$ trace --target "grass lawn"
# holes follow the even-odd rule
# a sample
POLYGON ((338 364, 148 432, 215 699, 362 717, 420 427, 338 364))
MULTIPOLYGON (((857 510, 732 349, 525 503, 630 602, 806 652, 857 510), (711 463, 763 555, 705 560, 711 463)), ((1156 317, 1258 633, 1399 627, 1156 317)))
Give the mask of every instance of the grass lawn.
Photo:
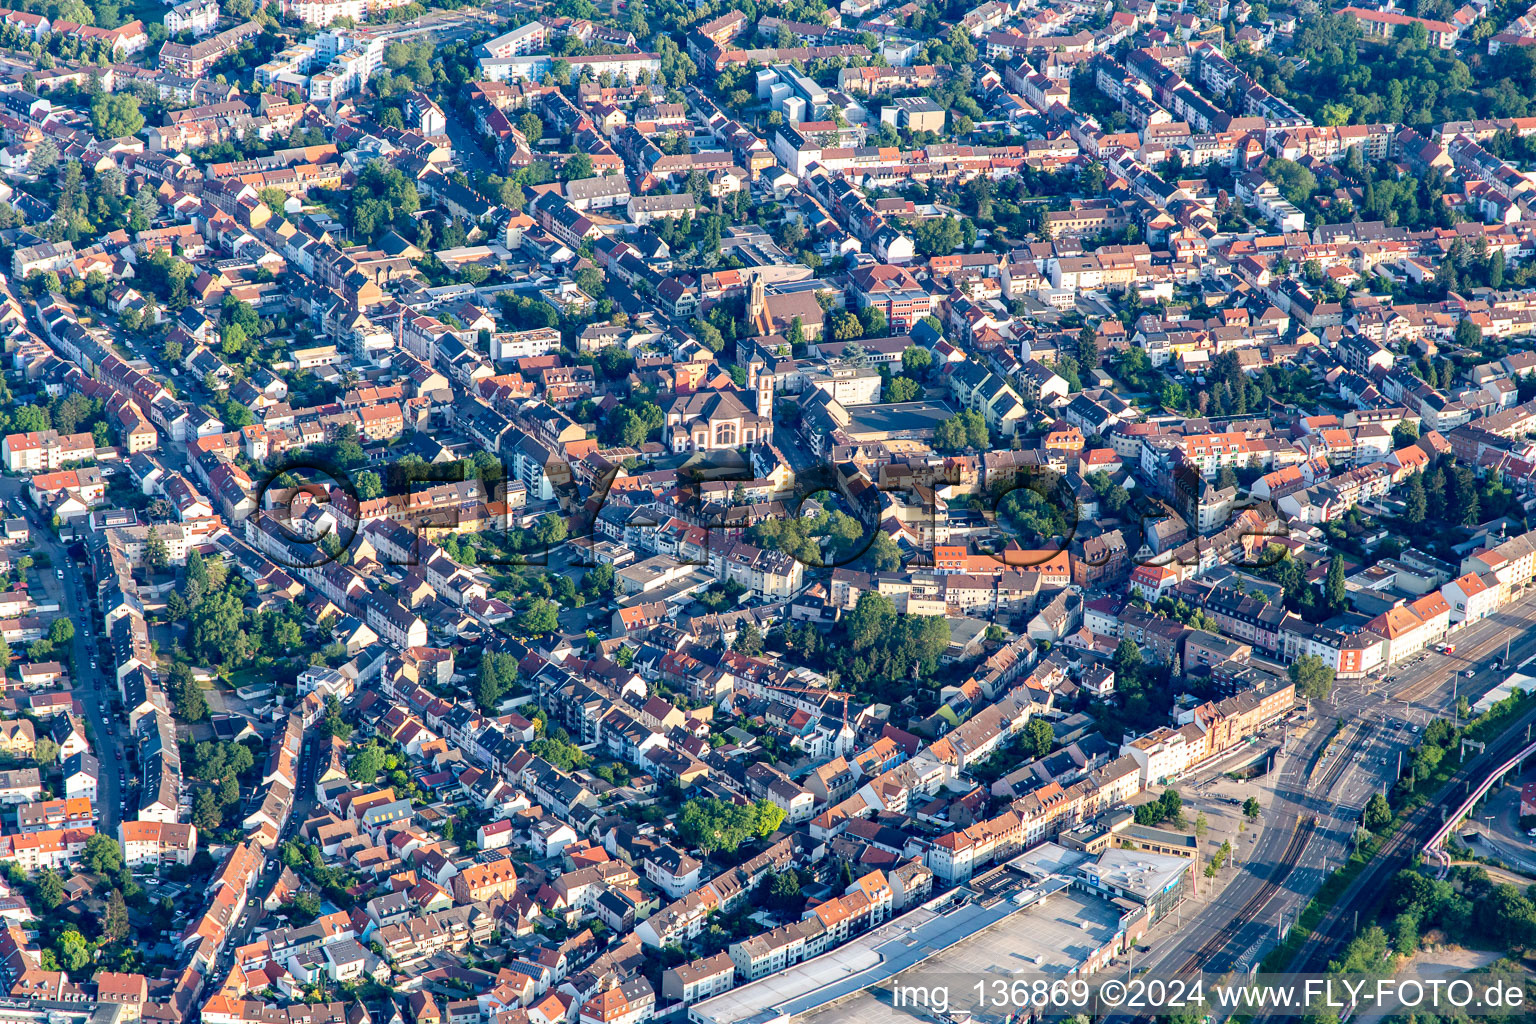
POLYGON ((271 685, 276 683, 274 669, 270 667, 265 669, 247 668, 240 669, 230 673, 228 686, 233 690, 237 690, 243 687, 257 685, 271 685))
POLYGON ((121 19, 124 24, 137 19, 142 21, 147 29, 151 23, 163 23, 164 13, 174 5, 162 3, 157 0, 123 0, 119 9, 121 19))

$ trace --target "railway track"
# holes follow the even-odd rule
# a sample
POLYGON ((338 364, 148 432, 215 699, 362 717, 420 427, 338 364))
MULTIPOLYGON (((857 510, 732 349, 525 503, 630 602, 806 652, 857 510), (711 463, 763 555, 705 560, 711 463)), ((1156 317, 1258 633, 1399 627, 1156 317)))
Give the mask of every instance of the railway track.
POLYGON ((1304 793, 1315 792, 1319 795, 1326 797, 1360 749, 1373 732, 1373 725, 1362 724, 1355 727, 1355 734, 1345 742, 1342 750, 1327 767, 1322 769, 1320 778, 1318 769, 1322 767, 1321 762, 1327 751, 1326 747, 1320 752, 1309 767, 1304 793))
POLYGON ((1390 695, 1390 699, 1417 702, 1435 694, 1454 675, 1469 666, 1477 666, 1489 655, 1504 648, 1506 643, 1504 634, 1511 629, 1529 629, 1535 612, 1525 605, 1523 599, 1504 612, 1496 613, 1493 619, 1502 625, 1503 629, 1493 631, 1469 644, 1458 644, 1457 654, 1440 656, 1448 663, 1443 666, 1448 672, 1430 671, 1422 678, 1412 682, 1390 695))
POLYGON ((1231 955, 1237 935, 1260 914, 1300 860, 1317 825, 1316 817, 1297 825, 1280 857, 1258 891, 1254 893, 1222 928, 1208 939, 1181 967, 1178 973, 1187 975, 1213 970, 1214 958, 1224 951, 1231 955))
POLYGON ((1498 739, 1490 740, 1487 748, 1459 769, 1430 802, 1410 813, 1403 826, 1393 834, 1315 928, 1298 950, 1286 968, 1291 971, 1303 971, 1314 965, 1326 964, 1333 951, 1342 946, 1354 932, 1348 925, 1354 911, 1370 909, 1381 895, 1387 882, 1396 871, 1409 865, 1421 847, 1441 824, 1441 808, 1455 806, 1474 782, 1526 744, 1526 727, 1536 723, 1536 712, 1529 712, 1507 726, 1498 739))
POLYGON ((1348 744, 1346 748, 1335 760, 1325 773, 1322 780, 1321 786, 1316 795, 1326 799, 1343 774, 1347 767, 1355 763, 1355 759, 1361 750, 1370 740, 1376 728, 1369 724, 1363 724, 1358 727, 1355 735, 1348 744))
MULTIPOLYGON (((1298 822, 1281 855, 1259 888, 1220 930, 1209 939, 1184 962, 1179 973, 1187 974, 1212 970, 1214 959, 1225 951, 1231 954, 1236 938, 1243 929, 1260 915, 1299 862, 1318 827, 1318 818, 1314 815, 1298 822)), ((1335 759, 1323 772, 1315 790, 1310 784, 1307 789, 1325 798, 1373 734, 1373 725, 1361 724, 1335 759)))

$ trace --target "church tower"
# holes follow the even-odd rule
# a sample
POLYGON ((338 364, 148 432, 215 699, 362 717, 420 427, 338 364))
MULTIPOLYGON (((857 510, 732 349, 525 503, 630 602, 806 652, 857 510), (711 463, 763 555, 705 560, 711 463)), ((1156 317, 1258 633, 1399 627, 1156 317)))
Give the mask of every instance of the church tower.
POLYGON ((749 284, 747 306, 747 320, 753 330, 760 334, 770 333, 770 327, 767 317, 765 291, 762 275, 754 273, 749 284))

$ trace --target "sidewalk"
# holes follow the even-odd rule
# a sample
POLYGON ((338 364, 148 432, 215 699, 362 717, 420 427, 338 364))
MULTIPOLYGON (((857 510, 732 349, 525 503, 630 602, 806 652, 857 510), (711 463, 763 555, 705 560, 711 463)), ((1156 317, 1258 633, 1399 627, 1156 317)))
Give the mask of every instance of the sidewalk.
POLYGON ((1165 916, 1154 923, 1145 936, 1142 944, 1157 949, 1167 940, 1181 933, 1188 926, 1183 918, 1195 919, 1217 901, 1246 867, 1249 857, 1265 829, 1262 812, 1269 808, 1282 773, 1290 767, 1291 755, 1281 753, 1274 771, 1258 779, 1237 782, 1221 776, 1196 784, 1188 782, 1174 786, 1183 798, 1187 830, 1193 830, 1198 815, 1205 814, 1208 829, 1201 840, 1201 863, 1194 879, 1197 891, 1181 904, 1177 913, 1165 916), (1205 867, 1224 841, 1230 841, 1232 849, 1228 860, 1212 879, 1205 876, 1205 867), (1258 799, 1262 815, 1252 822, 1242 814, 1242 804, 1250 797, 1258 799))

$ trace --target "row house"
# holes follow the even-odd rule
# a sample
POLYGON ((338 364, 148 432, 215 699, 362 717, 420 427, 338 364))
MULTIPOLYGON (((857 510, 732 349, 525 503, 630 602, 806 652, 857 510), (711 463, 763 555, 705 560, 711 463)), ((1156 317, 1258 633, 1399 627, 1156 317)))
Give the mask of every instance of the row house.
POLYGON ((1480 575, 1491 573, 1507 588, 1518 588, 1529 584, 1536 575, 1536 532, 1522 534, 1506 540, 1495 546, 1475 552, 1463 559, 1460 567, 1462 574, 1473 573, 1480 575))
POLYGON ((15 473, 34 473, 57 471, 68 463, 95 458, 96 447, 93 435, 88 432, 63 435, 54 430, 7 434, 0 445, 7 471, 15 473))
POLYGON ((1501 606, 1507 598, 1508 588, 1492 573, 1480 574, 1469 572, 1443 586, 1441 592, 1449 606, 1450 621, 1457 626, 1481 620, 1489 616, 1501 606))
POLYGON ((1400 663, 1427 647, 1439 643, 1451 625, 1452 608, 1442 591, 1435 591, 1416 600, 1390 609, 1370 621, 1366 627, 1384 638, 1383 665, 1387 667, 1400 663))
POLYGON ((967 881, 978 868, 1006 859, 1020 851, 1024 844, 1023 822, 1018 814, 1010 810, 1001 815, 937 837, 925 855, 925 863, 937 879, 950 884, 967 881))
POLYGON ((28 875, 47 868, 66 873, 81 859, 90 837, 96 833, 92 826, 72 829, 44 831, 0 837, 0 863, 13 863, 28 875))
POLYGON ((1294 614, 1288 614, 1282 629, 1281 661, 1289 663, 1305 655, 1317 656, 1334 671, 1336 679, 1351 679, 1362 678, 1378 670, 1385 661, 1386 639, 1380 634, 1364 628, 1351 632, 1306 623, 1294 614))
POLYGON ((1179 725, 1195 724, 1204 732, 1207 757, 1217 757, 1235 748, 1290 711, 1295 703, 1294 685, 1287 680, 1282 684, 1263 691, 1251 689, 1219 701, 1210 701, 1180 714, 1177 720, 1179 725))
POLYGON ((373 938, 380 943, 386 956, 397 966, 410 966, 445 950, 455 952, 462 950, 471 943, 483 945, 493 937, 496 931, 495 915, 482 905, 468 904, 410 919, 378 929, 373 938))

